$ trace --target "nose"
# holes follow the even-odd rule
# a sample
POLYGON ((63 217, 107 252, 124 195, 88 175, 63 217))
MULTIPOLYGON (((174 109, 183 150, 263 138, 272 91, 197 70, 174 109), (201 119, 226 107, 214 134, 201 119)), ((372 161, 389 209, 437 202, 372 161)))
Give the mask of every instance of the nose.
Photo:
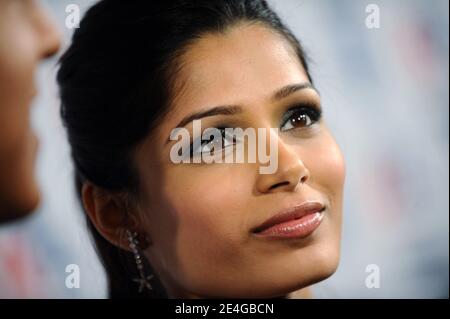
POLYGON ((39 43, 38 41, 39 49, 40 59, 48 58, 56 54, 59 49, 61 44, 60 39, 60 35, 53 21, 47 12, 43 8, 39 7, 36 14, 35 26, 38 33, 39 43))
POLYGON ((294 191, 298 185, 306 183, 309 178, 310 174, 309 170, 305 166, 299 155, 292 146, 286 144, 280 139, 278 139, 278 167, 274 174, 259 174, 257 181, 257 190, 259 193, 282 192, 287 192, 294 191))

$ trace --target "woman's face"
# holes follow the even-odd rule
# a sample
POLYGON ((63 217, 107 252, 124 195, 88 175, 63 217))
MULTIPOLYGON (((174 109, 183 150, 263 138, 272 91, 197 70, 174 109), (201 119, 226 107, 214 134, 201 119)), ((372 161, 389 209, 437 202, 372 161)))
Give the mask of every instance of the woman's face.
MULTIPOLYGON (((323 119, 315 122, 312 115, 295 107, 299 105, 321 109, 320 97, 314 89, 302 84, 309 83, 305 70, 293 50, 283 38, 261 25, 239 25, 220 35, 207 35, 193 45, 183 57, 184 67, 178 77, 180 80, 173 110, 155 131, 142 144, 136 153, 136 160, 141 182, 140 212, 144 214, 143 226, 152 243, 144 252, 172 297, 271 297, 283 295, 307 286, 331 275, 338 265, 340 241, 343 187, 345 172, 344 158, 323 119), (266 128, 277 128, 278 169, 272 174, 261 174, 258 167, 267 165, 260 162, 252 163, 175 164, 170 157, 170 151, 176 141, 167 141, 172 130, 187 116, 218 106, 237 105, 241 111, 208 116, 201 119, 202 129, 215 127, 266 128), (311 235, 301 238, 284 238, 260 237, 253 233, 254 228, 280 211, 295 206, 305 201, 318 201, 326 205, 321 224, 311 235), (287 91, 276 99, 273 95, 284 87, 298 84, 300 89, 287 91), (295 118, 287 111, 293 108, 297 110, 295 118), (303 116, 299 124, 294 119, 303 116)), ((184 126, 193 135, 193 123, 184 126)))
POLYGON ((47 17, 34 1, 24 0, 0 0, 0 223, 7 220, 12 220, 29 212, 37 205, 39 194, 34 177, 34 164, 37 141, 30 128, 29 121, 30 104, 36 92, 33 78, 35 70, 40 60, 55 53, 59 45, 58 35, 47 17))

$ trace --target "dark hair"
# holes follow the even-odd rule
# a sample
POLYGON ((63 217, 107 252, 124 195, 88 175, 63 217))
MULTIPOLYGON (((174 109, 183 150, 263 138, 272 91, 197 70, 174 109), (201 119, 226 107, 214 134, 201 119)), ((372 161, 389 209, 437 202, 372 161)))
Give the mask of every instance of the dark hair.
MULTIPOLYGON (((175 78, 180 66, 179 58, 189 45, 206 33, 223 33, 229 28, 241 22, 263 24, 284 37, 294 48, 310 80, 309 72, 302 47, 296 38, 264 0, 191 0, 137 1, 103 0, 91 7, 84 16, 78 29, 74 32, 71 45, 61 58, 57 78, 61 100, 61 116, 67 132, 75 168, 76 190, 81 198, 81 186, 86 180, 108 191, 135 194, 139 191, 139 180, 131 158, 134 147, 147 136, 169 109, 174 94, 175 78)), ((87 217, 87 222, 94 239, 101 260, 106 270, 110 297, 141 297, 168 298, 167 294, 158 278, 151 283, 154 289, 140 294, 135 283, 131 280, 135 266, 132 254, 111 244, 99 234, 87 217)))

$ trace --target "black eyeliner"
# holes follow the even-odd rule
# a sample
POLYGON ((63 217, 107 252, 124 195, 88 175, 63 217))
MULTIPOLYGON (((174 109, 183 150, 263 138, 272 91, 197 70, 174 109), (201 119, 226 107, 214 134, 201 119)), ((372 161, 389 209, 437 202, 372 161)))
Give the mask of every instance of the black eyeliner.
POLYGON ((318 122, 321 120, 322 116, 322 108, 318 106, 317 105, 316 103, 308 102, 303 102, 295 104, 293 106, 289 107, 287 111, 284 113, 281 123, 280 127, 284 126, 291 117, 298 112, 303 110, 306 111, 311 118, 314 123, 318 122))

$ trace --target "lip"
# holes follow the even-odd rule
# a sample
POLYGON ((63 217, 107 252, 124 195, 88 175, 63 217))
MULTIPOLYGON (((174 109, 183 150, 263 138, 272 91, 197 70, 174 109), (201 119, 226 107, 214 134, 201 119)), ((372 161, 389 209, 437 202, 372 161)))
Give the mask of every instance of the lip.
POLYGON ((323 218, 326 206, 320 202, 316 201, 307 201, 284 210, 271 217, 257 227, 253 228, 252 233, 259 237, 291 238, 295 238, 297 237, 304 238, 312 234, 319 226, 323 218))
POLYGON ((35 87, 37 86, 33 86, 32 90, 31 95, 33 99, 37 96, 38 92, 37 88, 35 87))
POLYGON ((29 93, 29 100, 30 106, 32 102, 36 97, 38 92, 36 86, 33 85, 30 90, 29 93))

